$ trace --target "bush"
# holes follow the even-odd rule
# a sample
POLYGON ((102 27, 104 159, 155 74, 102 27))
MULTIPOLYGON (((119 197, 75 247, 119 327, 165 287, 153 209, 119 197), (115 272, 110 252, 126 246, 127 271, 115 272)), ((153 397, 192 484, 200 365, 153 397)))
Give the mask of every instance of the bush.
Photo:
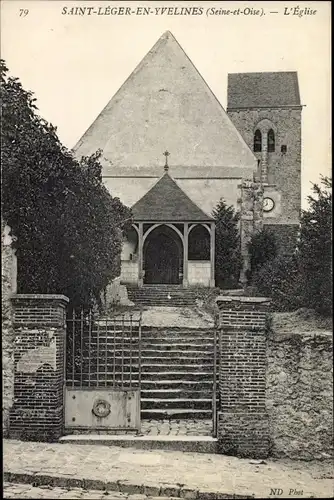
POLYGON ((300 239, 297 252, 300 272, 303 276, 304 284, 304 306, 311 308, 323 315, 332 315, 332 190, 332 180, 326 177, 321 177, 321 185, 314 184, 312 189, 315 196, 308 196, 309 209, 302 212, 301 222, 300 239))
MULTIPOLYGON (((264 264, 255 266, 256 270, 252 274, 252 284, 256 289, 258 294, 262 294, 271 297, 273 301, 273 306, 276 310, 283 311, 293 310, 301 307, 311 309, 324 316, 331 316, 332 312, 332 205, 331 180, 327 178, 322 178, 321 186, 313 185, 313 191, 316 197, 308 196, 310 208, 302 212, 299 240, 296 251, 293 256, 281 256, 268 260, 264 264)), ((266 255, 270 254, 261 248, 261 239, 258 234, 255 240, 257 245, 253 245, 253 250, 258 246, 260 258, 255 262, 264 262, 261 254, 266 255)), ((263 237, 262 242, 267 241, 263 237)))
POLYGON ((256 289, 257 295, 261 295, 267 297, 271 297, 273 309, 277 311, 291 311, 297 309, 303 305, 303 287, 304 289, 303 277, 300 272, 296 256, 290 255, 279 255, 273 259, 269 260, 260 268, 256 272, 253 276, 252 284, 256 289))
POLYGON ((273 232, 265 227, 253 235, 252 236, 250 241, 248 244, 248 249, 250 260, 250 269, 247 274, 247 281, 253 285, 253 277, 267 262, 272 260, 276 257, 277 253, 277 245, 276 238, 273 232))

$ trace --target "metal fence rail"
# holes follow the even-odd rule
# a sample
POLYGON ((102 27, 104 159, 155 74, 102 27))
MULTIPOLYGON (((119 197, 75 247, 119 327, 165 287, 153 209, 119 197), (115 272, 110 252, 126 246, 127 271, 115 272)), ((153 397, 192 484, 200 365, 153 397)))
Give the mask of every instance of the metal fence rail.
POLYGON ((66 371, 66 386, 73 388, 107 388, 121 390, 129 390, 140 389, 141 381, 141 312, 136 314, 124 314, 110 318, 102 318, 94 315, 91 310, 87 315, 82 310, 80 314, 73 313, 67 320, 66 371))
POLYGON ((213 374, 212 397, 212 433, 213 437, 217 437, 217 365, 219 362, 219 348, 217 340, 218 340, 217 331, 214 327, 213 338, 214 355, 213 358, 213 374))

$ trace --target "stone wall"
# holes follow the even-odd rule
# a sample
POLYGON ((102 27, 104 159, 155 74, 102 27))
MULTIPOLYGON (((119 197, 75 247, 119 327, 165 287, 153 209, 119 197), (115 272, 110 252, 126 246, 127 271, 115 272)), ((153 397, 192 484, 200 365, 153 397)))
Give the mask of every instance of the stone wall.
POLYGON ((240 281, 244 286, 247 282, 247 272, 250 268, 250 258, 248 248, 248 246, 254 233, 262 229, 263 225, 263 189, 261 183, 246 180, 240 184, 241 194, 241 198, 239 199, 240 219, 240 240, 241 244, 240 248, 242 257, 242 266, 240 274, 240 281))
POLYGON ((211 265, 210 261, 188 261, 188 282, 190 286, 199 286, 210 287, 211 265))
POLYGON ((268 357, 266 402, 269 418, 271 439, 272 443, 271 455, 275 457, 286 457, 296 459, 304 459, 327 458, 333 454, 333 345, 331 333, 303 334, 294 333, 290 334, 271 333, 268 342, 268 357))
POLYGON ((123 283, 134 284, 138 283, 138 262, 136 261, 122 261, 121 264, 121 282, 123 283))
MULTIPOLYGON (((265 223, 276 224, 293 224, 298 223, 300 214, 301 202, 301 107, 292 107, 290 108, 242 109, 236 110, 228 110, 228 114, 237 129, 241 134, 248 146, 253 150, 254 133, 259 123, 265 120, 270 122, 275 133, 275 152, 267 153, 267 160, 268 184, 275 186, 280 196, 280 208, 279 213, 271 212, 264 214, 265 223), (288 147, 286 153, 282 154, 281 148, 284 145, 288 147)), ((258 160, 262 160, 262 153, 254 153, 258 160)), ((264 196, 268 195, 265 188, 264 196)))
POLYGON ((3 398, 2 402, 3 408, 3 432, 6 437, 9 427, 9 413, 13 403, 14 391, 14 369, 13 346, 13 339, 14 335, 12 323, 12 310, 11 297, 16 291, 16 277, 17 271, 15 251, 12 247, 13 238, 10 234, 10 228, 1 220, 1 249, 2 271, 2 392, 3 398))

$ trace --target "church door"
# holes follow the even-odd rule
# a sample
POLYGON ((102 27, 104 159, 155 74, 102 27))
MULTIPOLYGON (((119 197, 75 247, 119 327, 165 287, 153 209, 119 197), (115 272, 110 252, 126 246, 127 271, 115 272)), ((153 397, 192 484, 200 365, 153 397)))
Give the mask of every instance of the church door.
POLYGON ((146 247, 145 258, 145 276, 144 283, 149 284, 180 284, 180 270, 181 258, 179 246, 173 237, 162 233, 150 237, 146 247))

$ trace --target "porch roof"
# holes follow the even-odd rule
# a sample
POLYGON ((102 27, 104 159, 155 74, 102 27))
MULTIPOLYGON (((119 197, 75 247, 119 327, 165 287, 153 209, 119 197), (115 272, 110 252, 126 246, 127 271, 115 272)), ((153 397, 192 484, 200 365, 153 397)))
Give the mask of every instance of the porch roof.
POLYGON ((170 176, 167 171, 152 188, 139 200, 132 206, 132 210, 135 221, 142 221, 149 222, 153 221, 176 222, 185 222, 189 221, 194 222, 211 222, 213 219, 197 206, 184 192, 170 176))

